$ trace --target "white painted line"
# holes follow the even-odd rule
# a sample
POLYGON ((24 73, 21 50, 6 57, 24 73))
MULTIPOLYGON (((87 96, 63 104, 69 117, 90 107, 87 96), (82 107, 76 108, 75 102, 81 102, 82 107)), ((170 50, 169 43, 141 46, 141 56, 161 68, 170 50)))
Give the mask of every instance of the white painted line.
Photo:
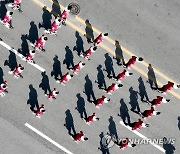
POLYGON ((38 130, 30 125, 31 124, 25 123, 26 128, 27 127, 42 137, 53 144, 57 147, 59 148, 68 154, 74 154, 68 150, 53 140, 38 130))
POLYGON ((149 143, 164 153, 166 152, 165 149, 158 145, 154 143, 149 139, 137 131, 136 130, 132 130, 131 127, 125 125, 123 121, 120 121, 120 124, 128 129, 140 137, 146 140, 149 140, 149 143))
MULTIPOLYGON (((4 42, 0 40, 0 44, 6 48, 14 53, 21 58, 24 56, 18 52, 13 48, 9 46, 9 45, 4 42)), ((45 72, 45 69, 36 64, 32 63, 27 63, 30 64, 42 72, 45 72)))

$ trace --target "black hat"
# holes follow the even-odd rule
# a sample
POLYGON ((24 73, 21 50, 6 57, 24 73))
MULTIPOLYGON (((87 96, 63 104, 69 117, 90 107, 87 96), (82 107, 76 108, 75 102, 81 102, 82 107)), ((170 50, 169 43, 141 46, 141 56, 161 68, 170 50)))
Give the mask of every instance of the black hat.
POLYGON ((70 5, 66 8, 69 10, 73 9, 72 8, 72 5, 70 5))
POLYGON ((143 58, 141 57, 140 56, 138 60, 140 61, 143 61, 143 58))
POLYGON ((118 87, 123 87, 123 85, 122 84, 118 84, 118 87))
POLYGON ((49 39, 45 36, 44 39, 46 41, 49 39))
POLYGON ((24 70, 24 67, 20 67, 21 70, 24 70))
POLYGON ((104 36, 108 36, 108 33, 104 33, 104 36))
POLYGON ((97 46, 95 46, 94 45, 93 50, 96 50, 97 48, 97 46))
POLYGON ((9 12, 9 15, 12 15, 13 13, 14 12, 9 12))

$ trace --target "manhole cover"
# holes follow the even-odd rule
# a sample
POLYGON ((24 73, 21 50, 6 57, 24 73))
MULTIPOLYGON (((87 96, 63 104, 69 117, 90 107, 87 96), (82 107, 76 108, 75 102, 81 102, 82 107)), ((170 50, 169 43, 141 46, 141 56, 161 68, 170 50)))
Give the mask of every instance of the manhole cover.
POLYGON ((70 11, 71 14, 75 15, 79 14, 80 10, 80 6, 76 3, 71 3, 67 6, 72 6, 71 10, 70 11))

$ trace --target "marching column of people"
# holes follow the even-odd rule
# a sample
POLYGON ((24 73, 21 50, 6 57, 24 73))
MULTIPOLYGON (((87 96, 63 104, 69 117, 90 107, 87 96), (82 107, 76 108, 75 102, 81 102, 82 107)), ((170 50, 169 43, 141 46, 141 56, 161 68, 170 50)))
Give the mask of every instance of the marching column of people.
MULTIPOLYGON (((52 22, 50 29, 45 29, 44 32, 35 43, 30 43, 34 50, 30 50, 26 57, 21 58, 27 62, 35 63, 34 61, 35 51, 38 50, 45 51, 44 47, 46 42, 47 42, 48 38, 45 34, 48 34, 57 36, 57 32, 61 25, 66 25, 66 20, 69 15, 72 6, 67 6, 62 14, 57 16, 54 22, 52 22)), ((151 108, 142 112, 135 112, 143 119, 137 119, 139 120, 132 123, 125 123, 125 125, 130 126, 132 130, 136 130, 149 127, 149 125, 142 121, 154 115, 159 115, 161 112, 155 110, 155 107, 161 104, 170 102, 170 100, 164 97, 158 96, 151 101, 148 100, 144 101, 151 105, 151 108)), ((132 69, 131 68, 135 63, 143 61, 143 58, 141 57, 132 56, 127 62, 120 63, 117 65, 121 65, 125 68, 123 71, 116 76, 108 76, 108 78, 116 81, 118 83, 113 83, 107 88, 99 87, 99 89, 103 89, 106 93, 112 95, 112 92, 122 87, 123 87, 122 81, 125 77, 134 75, 125 69, 132 69)), ((104 38, 108 36, 107 32, 98 35, 96 39, 92 42, 94 46, 90 46, 85 53, 81 54, 80 53, 80 57, 89 60, 91 55, 96 52, 97 48, 104 38)), ((180 88, 180 86, 168 80, 168 83, 164 85, 160 88, 155 88, 152 90, 156 90, 161 93, 165 94, 172 89, 176 89, 180 88)), ((111 98, 107 98, 104 94, 99 98, 90 102, 95 104, 95 107, 99 109, 99 107, 105 103, 109 103, 111 98)), ((6 14, 1 22, 8 28, 13 28, 11 24, 12 17, 13 13, 12 11, 7 11, 6 14)), ((20 64, 13 70, 8 72, 8 73, 13 75, 16 79, 20 77, 23 78, 22 73, 24 71, 24 67, 20 64)), ((81 141, 86 141, 89 139, 85 135, 83 131, 78 132, 80 133, 70 134, 74 141, 78 143, 81 141)), ((64 75, 62 75, 61 79, 56 79, 56 82, 65 85, 70 79, 74 77, 74 75, 68 72, 64 75)), ((123 150, 127 147, 134 147, 137 145, 129 143, 129 138, 124 139, 127 142, 114 142, 119 148, 123 150)), ((14 0, 14 2, 7 5, 14 10, 18 10, 18 11, 22 12, 21 7, 21 0, 14 0)), ((73 71, 73 73, 77 75, 80 70, 87 65, 81 61, 74 66, 75 67, 68 69, 73 71)), ((0 94, 3 98, 5 95, 5 93, 8 93, 7 88, 9 87, 6 80, 0 84, 0 94)), ((89 125, 93 122, 101 119, 97 117, 95 111, 93 114, 84 119, 85 123, 89 125)), ((56 98, 59 93, 59 91, 55 88, 47 94, 46 93, 47 98, 51 101, 56 98)), ((40 107, 37 107, 37 111, 34 112, 36 117, 40 118, 45 112, 45 108, 43 103, 40 107)))

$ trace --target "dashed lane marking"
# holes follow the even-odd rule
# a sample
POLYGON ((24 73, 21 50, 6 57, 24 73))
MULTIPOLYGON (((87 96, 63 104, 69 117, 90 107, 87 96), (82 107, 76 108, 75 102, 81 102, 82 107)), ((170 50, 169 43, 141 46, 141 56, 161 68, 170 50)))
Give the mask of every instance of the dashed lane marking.
POLYGON ((26 128, 27 127, 42 137, 54 145, 68 154, 74 154, 68 150, 53 140, 38 130, 29 124, 27 123, 25 123, 26 128))
MULTIPOLYGON (((23 55, 18 52, 13 48, 11 47, 7 44, 1 40, 0 39, 0 44, 6 48, 10 51, 11 51, 21 58, 22 60, 23 55)), ((36 64, 32 63, 27 63, 33 66, 42 72, 45 72, 45 69, 36 64)))
POLYGON ((131 127, 126 126, 123 121, 120 121, 120 124, 126 128, 140 137, 145 140, 148 140, 150 144, 157 148, 159 150, 164 153, 166 152, 165 149, 158 145, 154 143, 149 139, 148 138, 137 131, 135 130, 131 130, 131 127))

